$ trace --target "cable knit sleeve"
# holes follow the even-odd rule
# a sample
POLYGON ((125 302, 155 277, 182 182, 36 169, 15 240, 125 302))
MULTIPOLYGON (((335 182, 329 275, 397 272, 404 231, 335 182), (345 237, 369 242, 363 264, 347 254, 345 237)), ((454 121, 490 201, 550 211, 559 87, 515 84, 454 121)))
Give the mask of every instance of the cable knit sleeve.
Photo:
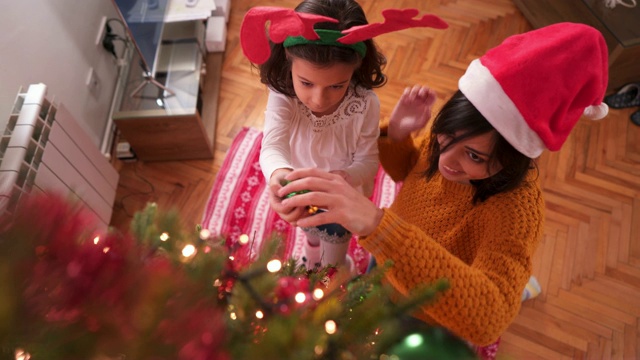
POLYGON ((388 125, 384 125, 380 127, 380 137, 378 141, 379 155, 380 162, 387 174, 396 182, 403 181, 415 165, 419 156, 418 144, 419 146, 424 139, 423 137, 417 138, 410 137, 402 142, 393 142, 387 135, 388 125))
MULTIPOLYGON (((451 286, 435 302, 422 308, 415 316, 429 322, 436 322, 463 338, 477 345, 486 345, 495 341, 511 323, 519 311, 522 291, 531 273, 531 259, 541 235, 544 204, 538 186, 529 185, 520 190, 494 196, 482 204, 472 206, 472 211, 462 211, 462 216, 438 216, 427 211, 419 215, 400 206, 395 207, 408 218, 422 219, 419 225, 410 223, 392 209, 385 209, 381 223, 373 233, 359 239, 359 243, 381 263, 389 259, 395 264, 386 274, 387 281, 401 294, 406 296, 420 284, 429 284, 441 278, 447 278, 451 286), (427 233, 443 234, 437 241, 427 233)), ((455 212, 455 205, 440 207, 449 212, 455 212)))

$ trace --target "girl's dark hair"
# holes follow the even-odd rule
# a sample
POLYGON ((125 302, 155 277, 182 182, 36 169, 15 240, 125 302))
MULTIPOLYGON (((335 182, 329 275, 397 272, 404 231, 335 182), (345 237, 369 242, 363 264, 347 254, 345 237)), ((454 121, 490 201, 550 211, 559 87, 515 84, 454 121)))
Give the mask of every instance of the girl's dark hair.
MULTIPOLYGON (((308 61, 320 66, 330 66, 336 63, 356 64, 360 63, 359 67, 355 70, 351 81, 354 86, 369 89, 383 86, 387 80, 381 69, 386 65, 386 59, 378 50, 372 39, 364 40, 367 49, 365 57, 361 58, 355 50, 345 47, 307 44, 288 47, 287 51, 290 56, 308 61)), ((315 25, 316 29, 344 30, 355 26, 368 24, 364 11, 358 3, 353 0, 305 0, 296 7, 294 11, 325 16, 337 19, 338 23, 321 22, 315 25)), ((288 58, 283 45, 271 43, 271 57, 264 63, 258 66, 262 83, 285 95, 295 97, 291 74, 291 62, 288 58)))
POLYGON ((438 172, 439 156, 451 146, 465 139, 481 135, 490 132, 494 133, 494 145, 489 157, 487 164, 488 169, 496 163, 501 165, 502 169, 494 175, 488 178, 480 180, 472 180, 471 184, 475 187, 475 193, 473 197, 473 203, 483 202, 493 195, 509 191, 518 187, 524 180, 528 172, 534 165, 532 159, 516 150, 503 136, 499 134, 477 109, 471 103, 462 92, 458 90, 443 107, 436 117, 432 125, 428 146, 428 159, 429 165, 424 174, 429 180, 438 172), (452 139, 442 150, 437 140, 439 134, 448 135, 452 139))

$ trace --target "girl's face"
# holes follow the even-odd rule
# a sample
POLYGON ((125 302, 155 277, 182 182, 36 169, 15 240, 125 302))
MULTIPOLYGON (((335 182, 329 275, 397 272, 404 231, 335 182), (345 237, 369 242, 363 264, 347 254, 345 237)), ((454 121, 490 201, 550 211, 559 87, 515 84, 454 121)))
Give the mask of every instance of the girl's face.
MULTIPOLYGON (((500 164, 494 164, 488 167, 489 161, 489 155, 493 149, 494 143, 494 132, 492 131, 475 137, 464 139, 453 145, 440 154, 439 159, 439 170, 443 177, 451 181, 468 184, 472 180, 481 180, 493 176, 503 168, 500 164)), ((439 134, 437 140, 442 150, 452 139, 449 135, 439 134)))
POLYGON ((299 100, 317 116, 327 115, 333 113, 338 107, 342 101, 347 91, 354 71, 357 66, 343 63, 336 63, 328 67, 319 67, 312 63, 305 60, 293 57, 291 67, 294 90, 299 100))

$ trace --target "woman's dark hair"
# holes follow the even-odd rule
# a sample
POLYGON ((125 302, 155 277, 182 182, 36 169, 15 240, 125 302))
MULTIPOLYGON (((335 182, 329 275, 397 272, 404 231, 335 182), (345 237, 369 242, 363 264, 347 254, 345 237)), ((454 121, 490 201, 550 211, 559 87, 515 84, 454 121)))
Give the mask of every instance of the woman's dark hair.
POLYGON ((517 150, 499 134, 477 109, 471 103, 462 92, 458 90, 443 107, 436 117, 432 125, 428 146, 428 159, 429 165, 424 174, 430 180, 438 171, 439 159, 440 155, 453 145, 465 139, 481 135, 490 132, 494 133, 494 145, 487 163, 487 169, 491 168, 495 164, 500 164, 502 168, 498 173, 486 179, 470 181, 476 190, 473 199, 474 203, 486 201, 491 196, 517 188, 524 180, 528 172, 534 164, 533 160, 517 150), (442 149, 436 139, 439 134, 448 135, 452 140, 442 149))
MULTIPOLYGON (((271 54, 269 59, 264 63, 258 66, 262 83, 285 95, 293 97, 295 96, 291 74, 291 62, 287 55, 308 61, 319 66, 330 66, 336 63, 361 64, 354 72, 351 83, 355 86, 369 89, 384 85, 387 80, 381 69, 386 63, 386 59, 378 50, 372 39, 364 40, 366 47, 366 54, 363 59, 355 50, 345 47, 307 44, 288 47, 286 51, 282 44, 271 44, 271 54)), ((322 22, 315 25, 316 29, 344 30, 355 26, 368 24, 364 11, 358 3, 353 0, 305 0, 296 7, 294 11, 325 16, 337 19, 339 23, 322 22)))

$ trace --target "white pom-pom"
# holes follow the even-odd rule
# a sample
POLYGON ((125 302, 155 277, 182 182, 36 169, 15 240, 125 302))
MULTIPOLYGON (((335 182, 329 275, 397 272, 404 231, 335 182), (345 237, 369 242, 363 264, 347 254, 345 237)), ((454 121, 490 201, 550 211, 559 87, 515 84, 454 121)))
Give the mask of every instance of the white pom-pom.
POLYGON ((606 103, 602 103, 598 105, 593 105, 586 108, 585 109, 583 113, 584 116, 591 120, 599 120, 605 117, 608 113, 609 108, 607 104, 606 103))

